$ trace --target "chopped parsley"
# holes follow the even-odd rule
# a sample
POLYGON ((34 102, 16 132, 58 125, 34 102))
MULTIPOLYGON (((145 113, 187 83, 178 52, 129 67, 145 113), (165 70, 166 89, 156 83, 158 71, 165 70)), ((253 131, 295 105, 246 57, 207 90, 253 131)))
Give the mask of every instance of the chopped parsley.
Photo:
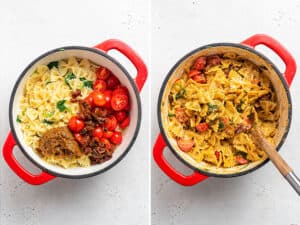
POLYGON ((219 121, 219 130, 223 130, 225 127, 225 123, 224 125, 223 121, 219 121))
POLYGON ((47 118, 48 118, 54 115, 54 113, 52 112, 47 112, 43 113, 43 116, 47 118))
POLYGON ((69 87, 71 90, 72 88, 70 84, 70 80, 75 79, 76 78, 75 74, 71 73, 68 73, 65 77, 65 82, 69 87))
POLYGON ((180 91, 175 94, 175 100, 177 100, 184 97, 186 92, 186 91, 183 87, 180 91))
POLYGON ((93 81, 87 80, 86 78, 82 77, 80 77, 79 80, 82 81, 82 87, 87 87, 92 89, 93 87, 93 81))
POLYGON ((67 111, 67 107, 65 105, 66 100, 63 99, 63 100, 58 101, 56 105, 56 108, 61 112, 65 111, 66 109, 67 111))
POLYGON ((19 114, 16 119, 16 122, 21 123, 22 122, 19 116, 19 114))
POLYGON ((42 122, 47 124, 50 125, 54 123, 54 121, 46 120, 48 119, 43 119, 43 121, 42 122))
POLYGON ((208 113, 210 114, 218 110, 219 108, 219 106, 217 105, 213 105, 215 104, 208 103, 208 113))
POLYGON ((244 100, 242 99, 239 104, 238 104, 236 108, 239 113, 242 113, 243 111, 242 106, 244 102, 244 100))
POLYGON ((50 70, 51 69, 54 67, 58 68, 58 61, 54 61, 50 62, 47 66, 50 70))
POLYGON ((53 81, 48 81, 44 84, 47 85, 51 83, 53 83, 53 81))
POLYGON ((174 117, 175 115, 176 114, 170 113, 168 113, 168 117, 174 117))

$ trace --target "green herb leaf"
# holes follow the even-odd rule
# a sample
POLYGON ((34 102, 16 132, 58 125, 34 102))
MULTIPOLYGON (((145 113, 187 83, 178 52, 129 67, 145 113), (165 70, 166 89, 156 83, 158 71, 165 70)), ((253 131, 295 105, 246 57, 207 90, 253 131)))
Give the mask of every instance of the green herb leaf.
POLYGON ((16 122, 21 123, 22 122, 20 118, 19 119, 19 114, 16 119, 16 122))
POLYGON ((210 114, 218 110, 219 108, 219 106, 218 105, 214 105, 210 103, 208 103, 208 113, 210 114))
POLYGON ((186 91, 183 87, 180 91, 175 94, 175 99, 177 100, 184 97, 186 92, 186 91))
POLYGON ((47 66, 50 70, 51 69, 54 67, 58 68, 58 61, 52 61, 54 62, 50 62, 47 66))
POLYGON ((224 121, 219 121, 219 130, 223 130, 225 127, 224 123, 222 122, 224 121))
POLYGON ((51 83, 53 83, 53 81, 48 81, 44 84, 47 85, 51 83))
POLYGON ((242 157, 246 159, 247 157, 247 153, 239 150, 237 150, 237 155, 241 155, 242 157))
POLYGON ((38 138, 42 137, 37 133, 36 132, 34 136, 38 137, 38 138))
POLYGON ((83 77, 80 77, 79 80, 81 81, 85 81, 87 79, 83 77))
POLYGON ((75 74, 71 73, 68 73, 65 77, 65 82, 69 87, 71 90, 72 88, 69 82, 71 82, 69 81, 76 78, 75 74))
POLYGON ((56 105, 56 108, 61 112, 65 111, 66 109, 67 111, 67 107, 65 105, 66 100, 63 99, 63 100, 58 101, 56 105))
POLYGON ((176 114, 170 113, 168 113, 168 117, 174 117, 175 115, 176 114))
POLYGON ((93 85, 93 82, 89 80, 85 80, 84 82, 83 80, 83 87, 87 87, 92 89, 93 85))
POLYGON ((236 108, 239 113, 242 113, 243 111, 242 106, 244 102, 244 100, 242 99, 239 104, 238 104, 236 108))
POLYGON ((54 123, 54 121, 50 121, 46 119, 42 119, 44 120, 42 122, 50 125, 54 123))
POLYGON ((43 112, 43 117, 49 118, 50 117, 54 115, 54 113, 52 112, 45 112, 44 114, 43 112))

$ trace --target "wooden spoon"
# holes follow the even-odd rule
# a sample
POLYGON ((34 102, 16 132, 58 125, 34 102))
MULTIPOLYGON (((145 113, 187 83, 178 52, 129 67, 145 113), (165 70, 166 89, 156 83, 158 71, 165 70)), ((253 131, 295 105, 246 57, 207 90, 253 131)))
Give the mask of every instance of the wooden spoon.
POLYGON ((275 146, 268 142, 264 136, 260 129, 255 126, 254 126, 249 131, 253 141, 263 150, 266 152, 270 159, 277 168, 298 194, 299 196, 300 194, 300 180, 293 171, 292 169, 279 154, 276 150, 275 146))

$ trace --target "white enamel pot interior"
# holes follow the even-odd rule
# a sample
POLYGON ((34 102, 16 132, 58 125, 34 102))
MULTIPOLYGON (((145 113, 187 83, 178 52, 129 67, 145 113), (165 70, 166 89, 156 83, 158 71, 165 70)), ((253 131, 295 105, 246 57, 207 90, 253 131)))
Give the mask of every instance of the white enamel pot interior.
POLYGON ((139 94, 134 81, 120 63, 106 53, 93 48, 72 46, 70 47, 65 47, 53 50, 46 53, 34 60, 23 72, 17 81, 13 90, 10 101, 9 116, 10 124, 14 138, 18 145, 27 157, 35 164, 44 171, 53 175, 56 176, 71 178, 82 178, 92 176, 105 171, 118 163, 127 153, 133 144, 137 136, 139 130, 141 117, 141 106, 139 94), (130 111, 130 125, 124 130, 122 144, 118 145, 111 159, 101 164, 93 165, 86 168, 71 168, 65 169, 61 167, 49 164, 40 158, 32 148, 26 145, 22 137, 22 133, 19 124, 15 121, 19 110, 19 102, 23 92, 24 85, 27 79, 34 71, 37 65, 42 64, 47 64, 50 62, 68 58, 72 56, 87 59, 98 65, 108 68, 120 81, 123 85, 127 87, 129 91, 131 108, 130 111))
POLYGON ((230 52, 235 53, 242 58, 249 60, 259 66, 272 83, 277 96, 277 99, 280 115, 279 123, 277 132, 274 138, 278 150, 284 142, 289 130, 291 119, 291 99, 287 83, 282 75, 273 63, 264 56, 255 50, 246 46, 240 44, 224 43, 213 44, 199 48, 188 54, 178 61, 168 74, 162 86, 160 93, 158 104, 158 118, 161 131, 164 138, 168 146, 177 157, 185 164, 194 170, 209 176, 226 177, 239 176, 250 172, 258 168, 267 162, 267 157, 255 162, 250 163, 246 165, 241 165, 230 168, 217 167, 205 162, 197 162, 187 154, 181 151, 178 147, 176 141, 168 131, 168 98, 172 85, 178 78, 182 76, 185 67, 191 66, 195 59, 201 56, 207 56, 217 54, 222 54, 230 52))

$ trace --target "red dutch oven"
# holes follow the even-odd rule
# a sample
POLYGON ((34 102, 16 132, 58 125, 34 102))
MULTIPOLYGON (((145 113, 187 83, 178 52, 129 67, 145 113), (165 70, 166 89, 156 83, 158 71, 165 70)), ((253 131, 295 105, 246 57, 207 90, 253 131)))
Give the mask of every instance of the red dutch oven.
POLYGON ((232 177, 244 175, 259 168, 269 161, 267 157, 259 161, 250 163, 248 165, 238 166, 231 168, 219 168, 204 162, 198 163, 186 154, 181 151, 178 147, 175 140, 168 133, 167 125, 168 105, 167 97, 168 97, 171 87, 175 80, 179 78, 183 72, 184 66, 191 65, 196 58, 200 56, 207 56, 217 54, 222 54, 228 52, 233 52, 245 59, 249 60, 265 70, 265 73, 272 83, 277 95, 278 104, 280 115, 278 130, 274 138, 278 151, 284 142, 289 130, 291 121, 292 109, 291 99, 289 89, 296 71, 296 65, 295 61, 289 52, 277 41, 266 35, 258 34, 247 39, 239 44, 233 43, 222 43, 210 44, 193 50, 182 58, 175 64, 166 77, 161 88, 158 103, 158 119, 161 133, 158 136, 153 149, 153 153, 154 159, 163 172, 173 180, 182 185, 187 186, 195 185, 211 176, 218 177, 232 177), (258 45, 264 45, 271 49, 282 59, 286 67, 283 75, 267 57, 254 49, 258 45), (185 175, 177 171, 165 158, 163 153, 167 146, 179 160, 194 171, 191 175, 185 175))
POLYGON ((54 49, 42 55, 29 64, 19 77, 13 89, 10 100, 9 109, 9 119, 11 130, 7 138, 3 147, 3 155, 5 160, 11 169, 22 179, 28 183, 34 185, 39 185, 48 182, 56 177, 73 178, 84 178, 96 175, 109 169, 118 163, 129 151, 137 137, 140 126, 141 118, 141 103, 139 93, 142 89, 147 78, 147 68, 143 61, 133 49, 121 41, 113 39, 110 39, 99 44, 92 48, 79 46, 71 46, 54 49), (116 149, 111 159, 101 164, 95 165, 85 168, 73 168, 65 169, 58 166, 52 165, 42 160, 31 147, 26 145, 22 137, 22 133, 18 124, 15 119, 18 111, 20 98, 23 92, 23 88, 28 76, 32 74, 38 64, 47 64, 52 61, 55 61, 67 58, 72 56, 88 59, 96 64, 106 67, 127 87, 129 91, 131 107, 130 114, 130 125, 123 133, 123 141, 116 149), (25 169, 17 160, 14 156, 13 149, 17 145, 29 160, 43 171, 39 174, 33 174, 25 169), (115 49, 127 57, 135 67, 137 71, 136 77, 133 79, 124 67, 115 59, 108 54, 108 51, 115 49))

